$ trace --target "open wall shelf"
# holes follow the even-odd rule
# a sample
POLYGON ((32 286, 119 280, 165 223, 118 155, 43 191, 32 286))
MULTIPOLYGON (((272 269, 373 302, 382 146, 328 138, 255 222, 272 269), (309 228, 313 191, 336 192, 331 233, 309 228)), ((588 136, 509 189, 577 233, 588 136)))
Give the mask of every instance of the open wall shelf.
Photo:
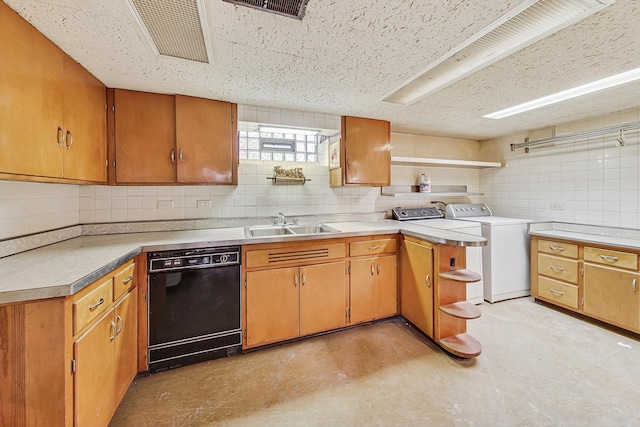
POLYGON ((479 168, 498 168, 506 166, 499 162, 474 161, 468 160, 447 159, 425 158, 405 157, 395 156, 391 156, 391 164, 394 165, 419 166, 452 167, 479 168))

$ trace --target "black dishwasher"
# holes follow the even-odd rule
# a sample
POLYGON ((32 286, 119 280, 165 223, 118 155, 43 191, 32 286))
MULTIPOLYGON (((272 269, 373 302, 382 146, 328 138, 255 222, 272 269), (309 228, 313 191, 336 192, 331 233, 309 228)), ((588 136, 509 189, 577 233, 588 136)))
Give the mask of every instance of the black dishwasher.
POLYGON ((237 354, 241 348, 240 267, 240 246, 223 247, 154 252, 148 253, 148 281, 149 315, 148 319, 149 371, 152 373, 202 361, 237 354))

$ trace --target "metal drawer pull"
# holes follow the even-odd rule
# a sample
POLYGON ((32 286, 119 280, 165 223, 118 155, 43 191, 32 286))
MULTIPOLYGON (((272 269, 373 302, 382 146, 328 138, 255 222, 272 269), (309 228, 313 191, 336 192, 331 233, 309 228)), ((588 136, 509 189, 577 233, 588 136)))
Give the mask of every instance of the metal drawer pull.
POLYGON ((70 149, 73 144, 73 136, 69 130, 68 132, 67 130, 65 139, 66 143, 66 148, 69 149, 70 149))
POLYGON ((57 134, 57 142, 58 146, 61 146, 63 144, 64 140, 64 130, 60 127, 58 127, 57 134))
POLYGON ((179 158, 182 163, 183 161, 183 150, 184 149, 180 148, 179 153, 179 158))
POLYGON ((638 292, 637 291, 637 280, 635 277, 632 281, 632 288, 634 293, 638 292))
POLYGON ((566 270, 564 268, 551 265, 550 264, 550 268, 553 270, 558 271, 562 271, 566 270))
POLYGON ((294 287, 297 287, 298 283, 298 276, 296 275, 294 275, 294 287))
POLYGON ((430 276, 428 273, 425 278, 426 285, 429 289, 431 287, 430 276))
POLYGON ((124 326, 124 322, 123 318, 119 315, 117 315, 116 322, 116 335, 117 335, 122 331, 124 326), (117 327, 118 323, 120 323, 120 328, 117 327))
POLYGON ((89 310, 92 311, 94 310, 105 302, 104 298, 101 298, 98 302, 90 306, 89 305, 89 310))
POLYGON ((380 248, 380 246, 378 245, 374 245, 376 246, 371 246, 370 245, 369 250, 375 250, 380 248))
POLYGON ((556 290, 552 288, 550 288, 550 291, 556 294, 560 295, 564 295, 564 292, 556 290))
POLYGON ((601 258, 605 260, 607 260, 618 261, 619 259, 618 257, 605 255, 600 255, 601 258))
POLYGON ((306 282, 306 274, 302 274, 302 285, 304 286, 306 282))
POLYGON ((371 264, 371 275, 374 275, 375 273, 375 271, 374 264, 371 264))
POLYGON ((123 280, 122 284, 127 284, 133 280, 133 275, 130 276, 123 280))
POLYGON ((171 163, 175 163, 175 151, 176 150, 172 149, 170 155, 171 163))
POLYGON ((380 275, 380 264, 378 264, 377 267, 377 274, 380 275))
POLYGON ((565 249, 566 248, 555 246, 550 246, 550 249, 556 251, 564 251, 565 249))
POLYGON ((110 341, 112 341, 115 339, 116 333, 116 324, 112 321, 110 321, 110 341))

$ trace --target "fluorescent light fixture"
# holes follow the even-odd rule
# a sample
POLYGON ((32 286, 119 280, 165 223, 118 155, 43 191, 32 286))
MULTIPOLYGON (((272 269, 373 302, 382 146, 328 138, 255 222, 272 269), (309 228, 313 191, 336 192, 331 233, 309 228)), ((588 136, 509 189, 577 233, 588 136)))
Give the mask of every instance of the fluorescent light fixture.
POLYGON ((260 125, 257 129, 261 132, 280 133, 300 134, 303 135, 316 135, 321 132, 318 130, 304 129, 294 128, 274 127, 264 126, 260 125))
POLYGON ((411 104, 520 50, 549 35, 573 24, 615 2, 617 0, 527 0, 434 62, 390 93, 382 101, 406 105, 411 104))
POLYGON ((631 70, 582 85, 563 91, 530 101, 483 116, 484 118, 500 119, 567 100, 607 89, 635 81, 640 79, 640 68, 636 68, 631 70))

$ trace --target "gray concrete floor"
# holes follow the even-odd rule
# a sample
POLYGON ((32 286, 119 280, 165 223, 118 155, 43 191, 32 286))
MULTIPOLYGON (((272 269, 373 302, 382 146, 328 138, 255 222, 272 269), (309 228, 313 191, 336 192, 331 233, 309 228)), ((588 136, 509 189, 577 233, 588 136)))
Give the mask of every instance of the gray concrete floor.
POLYGON ((237 356, 189 366, 139 379, 129 389, 110 426, 485 426, 640 426, 640 342, 535 303, 530 297, 481 306, 483 317, 469 322, 468 331, 483 344, 483 352, 478 358, 468 361, 454 360, 402 322, 396 319, 237 356), (631 349, 620 346, 619 342, 630 345, 631 349))

